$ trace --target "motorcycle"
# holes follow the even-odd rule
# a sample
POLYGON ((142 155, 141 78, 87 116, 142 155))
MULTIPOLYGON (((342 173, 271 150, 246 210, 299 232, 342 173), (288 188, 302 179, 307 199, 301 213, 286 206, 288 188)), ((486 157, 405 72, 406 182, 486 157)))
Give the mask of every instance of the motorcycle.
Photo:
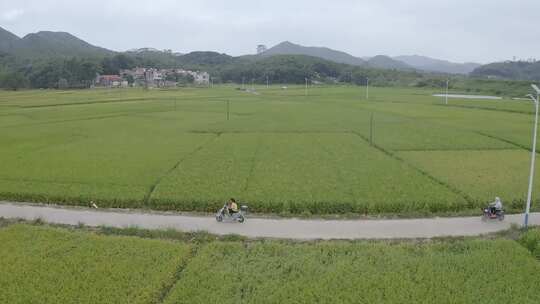
POLYGON ((223 222, 224 220, 242 223, 245 221, 245 216, 247 212, 248 208, 245 204, 241 206, 239 211, 234 213, 232 213, 228 212, 227 208, 227 204, 225 204, 216 214, 216 221, 219 222, 223 222))
POLYGON ((482 209, 483 210, 483 214, 482 219, 484 221, 488 220, 497 219, 500 221, 504 220, 505 215, 504 210, 497 210, 494 212, 493 213, 491 207, 487 207, 482 209))

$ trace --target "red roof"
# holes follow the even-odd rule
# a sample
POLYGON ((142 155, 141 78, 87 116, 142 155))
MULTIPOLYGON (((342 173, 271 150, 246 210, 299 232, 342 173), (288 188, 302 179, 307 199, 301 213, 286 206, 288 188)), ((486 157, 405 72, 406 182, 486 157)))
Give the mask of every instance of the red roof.
POLYGON ((100 78, 100 80, 117 81, 121 81, 122 79, 123 78, 118 75, 101 75, 100 78))

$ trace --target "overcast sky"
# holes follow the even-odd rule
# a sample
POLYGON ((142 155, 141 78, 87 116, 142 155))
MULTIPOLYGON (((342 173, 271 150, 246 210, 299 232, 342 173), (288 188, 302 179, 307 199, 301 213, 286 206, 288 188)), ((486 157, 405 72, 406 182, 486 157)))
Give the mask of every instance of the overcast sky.
POLYGON ((239 55, 254 53, 257 44, 273 45, 286 40, 307 46, 324 46, 345 51, 358 57, 384 54, 392 56, 418 54, 461 62, 472 61, 483 63, 518 58, 540 57, 540 0, 308 0, 237 0, 219 1, 201 0, 179 1, 167 0, 109 0, 105 1, 53 0, 20 0, 14 1, 0 0, 0 26, 20 36, 41 30, 67 31, 92 44, 119 51, 135 48, 150 47, 185 52, 200 50, 210 50, 239 55))

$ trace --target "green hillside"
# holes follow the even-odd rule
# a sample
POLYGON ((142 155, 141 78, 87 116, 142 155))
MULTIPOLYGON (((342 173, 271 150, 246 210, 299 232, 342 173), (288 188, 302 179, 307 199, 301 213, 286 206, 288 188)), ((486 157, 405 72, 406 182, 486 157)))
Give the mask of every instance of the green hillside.
POLYGON ((378 55, 369 59, 368 64, 371 67, 376 68, 387 69, 408 70, 413 70, 413 67, 412 67, 407 64, 397 60, 395 60, 387 56, 382 55, 378 55))
POLYGON ((536 81, 540 80, 540 62, 534 62, 516 61, 514 62, 503 62, 493 63, 481 66, 474 70, 471 74, 471 76, 487 78, 493 78, 517 80, 523 80, 536 81))
POLYGON ((324 47, 307 47, 295 44, 288 41, 285 41, 269 49, 259 56, 266 57, 278 55, 303 55, 316 57, 339 63, 343 63, 353 65, 364 65, 367 63, 365 61, 359 58, 353 56, 344 52, 334 50, 324 47))
POLYGON ((19 37, 8 31, 0 27, 0 52, 5 53, 7 53, 12 52, 15 46, 20 39, 19 37))
POLYGON ((113 54, 115 52, 103 48, 92 45, 68 33, 64 32, 41 31, 37 33, 32 33, 20 38, 4 29, 0 28, 0 51, 15 55, 20 58, 33 60, 47 58, 70 57, 102 57, 113 54))

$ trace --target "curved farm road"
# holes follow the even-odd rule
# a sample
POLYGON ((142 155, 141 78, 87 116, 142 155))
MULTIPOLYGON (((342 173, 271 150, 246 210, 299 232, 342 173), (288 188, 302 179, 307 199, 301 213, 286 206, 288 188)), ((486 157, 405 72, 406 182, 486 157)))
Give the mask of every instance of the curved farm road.
MULTIPOLYGON (((449 236, 470 236, 500 231, 510 228, 511 224, 521 225, 523 221, 523 215, 507 215, 505 220, 501 222, 497 220, 485 222, 481 221, 480 216, 475 217, 408 219, 358 220, 324 220, 278 219, 248 218, 245 223, 217 223, 213 217, 181 215, 173 213, 164 213, 109 209, 91 209, 5 202, 0 202, 0 217, 9 218, 20 218, 28 220, 39 218, 49 223, 74 225, 82 223, 88 226, 135 227, 150 229, 164 229, 171 228, 183 231, 206 231, 218 235, 235 234, 253 238, 274 238, 307 240, 320 239, 385 239, 408 238, 427 238, 449 236)), ((540 213, 532 213, 530 219, 531 225, 540 225, 540 213)))

